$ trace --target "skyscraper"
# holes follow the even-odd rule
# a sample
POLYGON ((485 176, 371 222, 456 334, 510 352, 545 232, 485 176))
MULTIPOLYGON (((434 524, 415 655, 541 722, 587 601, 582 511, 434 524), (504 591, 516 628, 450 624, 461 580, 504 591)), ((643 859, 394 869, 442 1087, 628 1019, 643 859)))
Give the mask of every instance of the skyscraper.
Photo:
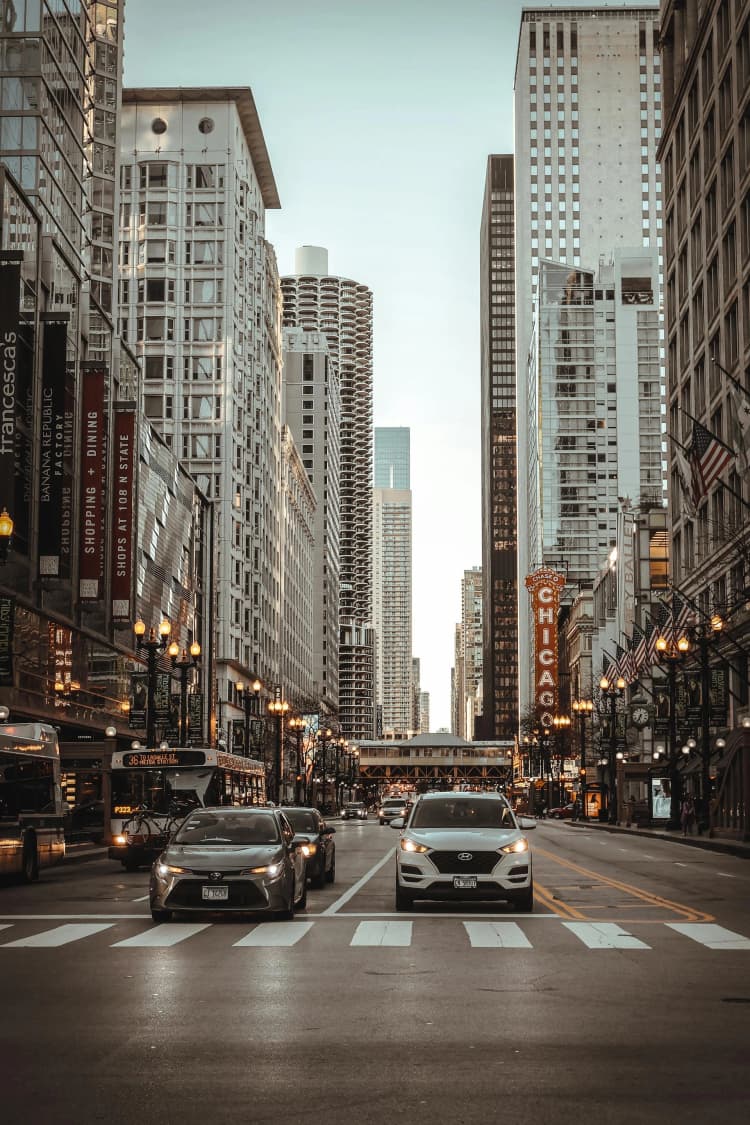
POLYGON ((125 90, 123 111, 120 228, 121 293, 120 310, 122 333, 136 348, 143 371, 142 409, 213 503, 216 520, 216 634, 217 684, 224 730, 244 716, 235 684, 259 677, 266 686, 279 682, 281 623, 281 295, 274 253, 264 237, 265 210, 280 204, 252 93, 248 88, 165 88, 125 90))
POLYGON ((376 427, 374 449, 375 482, 388 482, 373 489, 373 616, 376 650, 376 702, 381 716, 382 734, 403 737, 414 730, 412 652, 412 511, 409 470, 410 432, 408 428, 376 427))
POLYGON ((372 293, 366 286, 351 279, 329 275, 327 250, 317 247, 300 247, 295 256, 295 274, 281 278, 283 297, 283 326, 324 333, 339 373, 341 393, 341 434, 340 585, 339 716, 342 733, 351 741, 373 738, 375 725, 374 679, 374 643, 372 625, 372 411, 373 407, 372 338, 372 293))
MULTIPOLYGON (((529 461, 536 436, 529 433, 528 397, 538 389, 527 385, 528 359, 533 327, 534 305, 542 259, 595 271, 600 258, 623 248, 659 247, 661 234, 661 180, 655 156, 661 125, 661 89, 658 47, 658 7, 646 6, 629 8, 527 9, 522 13, 514 88, 515 152, 515 223, 517 419, 519 473, 529 461)), ((519 683, 521 712, 530 700, 530 627, 528 601, 522 578, 538 564, 526 534, 519 535, 519 683)), ((522 531, 529 527, 537 498, 532 480, 518 490, 518 527, 522 531)))
POLYGON ((488 160, 481 230, 481 264, 480 287, 481 315, 482 472, 482 512, 484 607, 482 736, 489 739, 513 738, 518 731, 518 605, 517 514, 516 409, 513 156, 491 155, 488 160))
POLYGON ((454 733, 470 741, 474 739, 477 716, 482 714, 483 670, 483 595, 481 566, 464 571, 461 583, 461 620, 455 631, 455 654, 453 674, 453 709, 454 733))

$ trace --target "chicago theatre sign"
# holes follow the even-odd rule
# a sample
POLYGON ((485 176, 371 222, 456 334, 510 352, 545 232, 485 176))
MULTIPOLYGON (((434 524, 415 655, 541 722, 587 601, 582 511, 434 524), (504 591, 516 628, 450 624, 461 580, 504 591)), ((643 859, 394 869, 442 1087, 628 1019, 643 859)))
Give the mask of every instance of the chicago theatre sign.
POLYGON ((534 623, 534 659, 535 665, 534 692, 536 708, 540 722, 547 727, 551 727, 557 703, 558 673, 558 613, 561 592, 567 582, 564 576, 548 568, 541 568, 525 578, 525 584, 530 593, 534 623))

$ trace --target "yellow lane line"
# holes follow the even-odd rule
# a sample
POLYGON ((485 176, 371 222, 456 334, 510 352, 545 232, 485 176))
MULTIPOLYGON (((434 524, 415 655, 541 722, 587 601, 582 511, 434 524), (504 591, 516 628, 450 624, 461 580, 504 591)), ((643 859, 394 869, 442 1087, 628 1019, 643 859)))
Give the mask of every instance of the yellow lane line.
POLYGON ((577 873, 601 882, 612 888, 620 890, 646 903, 659 906, 681 915, 691 922, 709 922, 715 920, 713 916, 678 903, 673 902, 662 897, 642 890, 629 884, 613 879, 598 872, 594 872, 536 846, 534 850, 536 854, 541 855, 566 868, 577 873))
POLYGON ((559 916, 581 920, 585 920, 586 916, 579 912, 575 908, 568 904, 560 902, 554 899, 550 890, 541 884, 535 878, 534 883, 535 896, 541 901, 542 905, 547 907, 559 916))

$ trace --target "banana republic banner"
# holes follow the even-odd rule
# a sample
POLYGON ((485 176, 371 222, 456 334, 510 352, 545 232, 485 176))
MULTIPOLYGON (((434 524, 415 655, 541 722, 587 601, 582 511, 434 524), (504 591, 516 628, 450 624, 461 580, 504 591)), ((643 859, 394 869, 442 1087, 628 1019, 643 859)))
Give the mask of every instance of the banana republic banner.
POLYGON ((96 366, 82 368, 82 414, 80 480, 81 484, 79 558, 79 601, 99 600, 103 593, 105 516, 106 436, 104 406, 105 368, 96 366))
POLYGON ((67 319, 45 322, 43 329, 42 399, 41 414, 39 501, 39 577, 69 577, 71 557, 72 486, 70 470, 73 442, 73 418, 71 397, 66 394, 66 365, 67 319))
POLYGON ((17 466, 17 418, 20 393, 18 374, 18 342, 20 299, 20 273, 22 258, 20 254, 2 253, 0 259, 0 509, 5 508, 14 519, 16 489, 15 485, 17 466))
POLYGON ((130 620, 132 577, 133 531, 133 504, 135 465, 135 411, 116 408, 114 419, 113 537, 111 563, 111 581, 112 615, 115 620, 130 620))

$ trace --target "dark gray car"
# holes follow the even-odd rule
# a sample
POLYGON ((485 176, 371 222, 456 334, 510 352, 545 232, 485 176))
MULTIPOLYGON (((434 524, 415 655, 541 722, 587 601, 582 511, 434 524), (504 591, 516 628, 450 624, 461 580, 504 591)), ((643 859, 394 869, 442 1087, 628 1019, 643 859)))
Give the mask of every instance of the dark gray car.
POLYGON ((175 911, 266 913, 286 918, 293 918, 295 907, 306 906, 306 876, 305 857, 300 846, 294 844, 294 831, 281 810, 269 808, 204 808, 190 813, 152 867, 150 885, 150 908, 154 922, 167 922, 175 911))

